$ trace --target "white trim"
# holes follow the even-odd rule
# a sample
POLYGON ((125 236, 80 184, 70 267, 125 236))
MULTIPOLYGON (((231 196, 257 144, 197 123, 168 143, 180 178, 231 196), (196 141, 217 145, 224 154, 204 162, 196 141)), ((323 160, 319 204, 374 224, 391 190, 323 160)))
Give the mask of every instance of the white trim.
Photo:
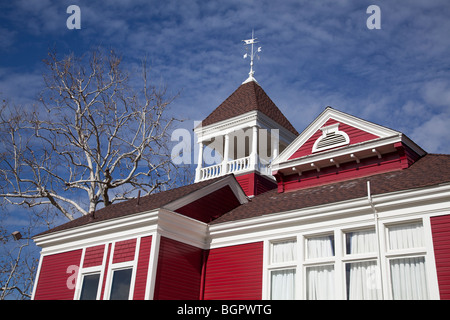
POLYGON ((293 133, 276 122, 258 110, 254 110, 238 116, 205 126, 199 126, 193 129, 197 137, 197 143, 202 142, 206 142, 218 136, 223 136, 226 134, 230 134, 236 131, 244 129, 248 129, 254 126, 256 126, 267 130, 278 129, 280 142, 287 144, 291 143, 297 136, 293 133))
POLYGON ((159 254, 160 242, 161 236, 159 233, 155 233, 155 234, 152 238, 152 242, 151 249, 149 265, 145 295, 145 300, 153 300, 156 281, 157 270, 159 254))
POLYGON ((169 210, 174 211, 182 207, 218 190, 226 186, 229 186, 235 196, 241 204, 248 202, 248 200, 245 194, 239 184, 232 175, 230 175, 220 180, 193 192, 166 205, 162 207, 169 210))
POLYGON ((356 117, 329 107, 328 107, 290 144, 273 162, 274 165, 279 165, 285 162, 307 141, 331 118, 341 123, 344 123, 356 128, 377 136, 383 138, 402 135, 401 133, 356 117))

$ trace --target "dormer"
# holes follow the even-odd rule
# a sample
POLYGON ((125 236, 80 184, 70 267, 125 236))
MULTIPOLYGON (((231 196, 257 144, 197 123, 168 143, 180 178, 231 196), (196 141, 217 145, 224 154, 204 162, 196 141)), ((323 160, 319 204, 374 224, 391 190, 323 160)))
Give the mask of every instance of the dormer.
POLYGON ((272 173, 278 181, 278 190, 281 192, 293 190, 385 172, 407 168, 418 159, 427 153, 402 133, 353 116, 329 107, 328 107, 272 162, 272 173))

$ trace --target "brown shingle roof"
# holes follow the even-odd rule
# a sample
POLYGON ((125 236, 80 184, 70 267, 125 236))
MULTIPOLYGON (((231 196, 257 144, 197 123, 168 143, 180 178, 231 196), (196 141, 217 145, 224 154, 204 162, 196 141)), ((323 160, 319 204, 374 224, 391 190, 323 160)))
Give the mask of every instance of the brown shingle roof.
POLYGON ((296 135, 299 135, 297 131, 270 98, 260 86, 254 80, 241 85, 221 104, 208 116, 202 121, 202 126, 206 126, 244 114, 251 111, 258 110, 288 130, 296 135))
POLYGON ((366 184, 368 180, 371 182, 371 191, 372 195, 387 193, 436 185, 450 182, 450 155, 444 155, 428 154, 419 160, 407 169, 389 172, 366 177, 318 186, 285 193, 278 193, 276 189, 270 191, 256 197, 251 201, 236 208, 218 218, 211 223, 214 224, 248 218, 256 217, 268 214, 287 211, 296 209, 300 209, 358 198, 367 197, 367 188, 366 184))
POLYGON ((98 210, 94 214, 95 218, 91 215, 83 216, 74 220, 58 226, 37 235, 37 236, 86 225, 90 223, 98 222, 121 217, 137 213, 149 211, 163 207, 168 204, 187 195, 210 185, 229 176, 229 175, 208 180, 157 193, 146 196, 140 197, 138 206, 138 198, 113 204, 98 210))

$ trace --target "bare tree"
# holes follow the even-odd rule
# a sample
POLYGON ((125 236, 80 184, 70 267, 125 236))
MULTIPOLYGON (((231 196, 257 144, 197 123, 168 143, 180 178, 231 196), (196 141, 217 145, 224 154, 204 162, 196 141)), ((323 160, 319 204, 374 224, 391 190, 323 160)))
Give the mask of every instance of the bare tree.
POLYGON ((101 205, 107 206, 117 201, 132 198, 137 189, 150 193, 171 183, 175 168, 171 162, 169 146, 170 138, 169 130, 175 119, 168 116, 168 107, 175 97, 167 97, 166 87, 160 88, 149 84, 147 66, 143 63, 140 77, 132 77, 121 69, 122 58, 113 52, 104 53, 100 50, 93 50, 89 56, 77 57, 72 54, 61 59, 51 52, 45 61, 48 71, 44 76, 45 88, 40 99, 40 105, 29 108, 14 108, 5 103, 0 111, 0 149, 0 196, 9 204, 31 207, 44 205, 55 208, 69 219, 94 212, 101 205))

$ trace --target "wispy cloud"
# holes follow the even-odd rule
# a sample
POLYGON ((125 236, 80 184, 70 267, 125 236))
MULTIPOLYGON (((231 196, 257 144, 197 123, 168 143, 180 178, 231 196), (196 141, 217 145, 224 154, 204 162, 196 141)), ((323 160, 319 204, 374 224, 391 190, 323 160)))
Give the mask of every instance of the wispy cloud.
MULTIPOLYGON (((449 118, 450 59, 449 54, 450 6, 446 0, 375 1, 381 9, 381 30, 366 29, 367 7, 374 2, 369 0, 272 1, 262 0, 196 1, 192 0, 144 1, 120 1, 96 2, 83 0, 75 1, 44 1, 19 1, 5 5, 2 28, 7 30, 0 38, 21 60, 4 50, 0 52, 9 64, 0 66, 18 72, 0 75, 0 91, 17 92, 27 77, 37 82, 35 68, 49 46, 56 45, 63 53, 72 50, 80 53, 95 45, 110 46, 123 53, 125 63, 131 66, 136 65, 142 57, 148 57, 155 81, 163 79, 174 92, 181 91, 181 95, 172 108, 185 119, 201 120, 236 89, 247 76, 249 61, 241 59, 244 52, 241 40, 248 38, 253 28, 263 47, 260 61, 256 61, 256 78, 300 132, 328 105, 402 131, 419 142, 430 152, 450 152, 450 142, 442 138, 449 133, 442 121, 449 118), (65 29, 66 7, 76 2, 82 10, 82 29, 78 31, 65 29), (34 47, 34 52, 24 52, 34 47)), ((34 84, 29 89, 37 89, 38 85, 34 84)))

